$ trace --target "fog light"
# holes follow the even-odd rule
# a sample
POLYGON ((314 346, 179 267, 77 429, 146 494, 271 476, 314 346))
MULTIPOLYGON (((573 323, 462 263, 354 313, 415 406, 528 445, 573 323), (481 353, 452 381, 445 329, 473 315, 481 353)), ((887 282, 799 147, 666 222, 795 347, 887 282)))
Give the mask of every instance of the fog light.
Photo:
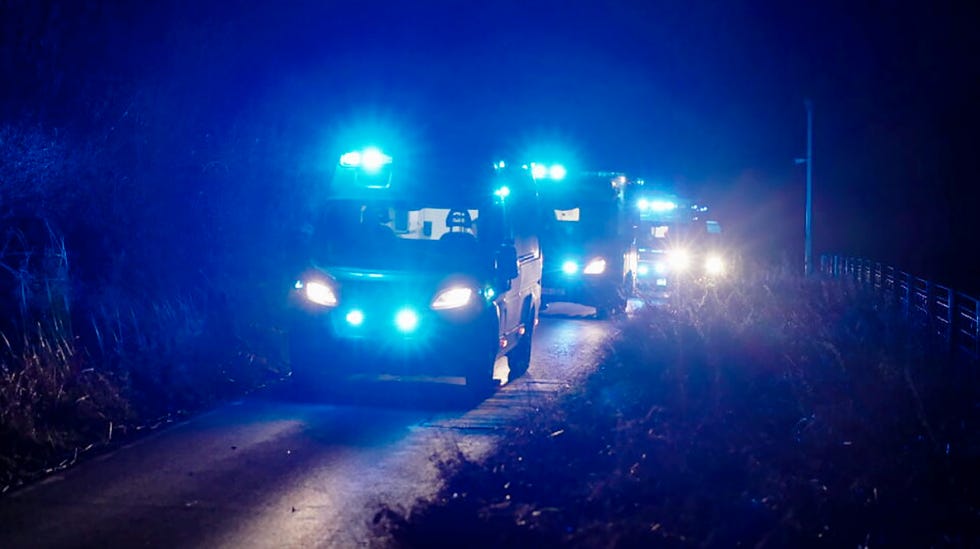
POLYGON ((395 324, 398 330, 404 333, 412 332, 417 328, 419 320, 417 313, 410 309, 401 309, 396 315, 395 320, 395 324))
POLYGON ((360 310, 355 309, 350 311, 346 314, 345 319, 350 326, 359 326, 363 324, 364 320, 364 313, 360 310))

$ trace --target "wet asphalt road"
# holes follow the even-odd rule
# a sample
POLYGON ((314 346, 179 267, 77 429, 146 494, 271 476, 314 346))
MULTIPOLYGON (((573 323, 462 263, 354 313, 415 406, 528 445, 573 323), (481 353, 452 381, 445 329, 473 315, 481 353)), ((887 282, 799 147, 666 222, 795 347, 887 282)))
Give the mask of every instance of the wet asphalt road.
MULTIPOLYGON (((274 390, 223 407, 76 466, 31 487, 0 498, 0 547, 343 547, 375 545, 379 541, 369 524, 382 502, 407 510, 418 499, 433 496, 440 486, 436 462, 460 452, 476 459, 493 448, 504 426, 520 422, 563 387, 578 383, 593 370, 604 343, 616 332, 616 323, 577 318, 590 310, 560 303, 541 322, 535 335, 532 363, 529 373, 505 385, 481 403, 466 402, 462 387, 450 382, 432 383, 381 380, 359 383, 348 400, 340 404, 296 403, 274 390)), ((495 376, 506 379, 506 360, 499 360, 495 376)))

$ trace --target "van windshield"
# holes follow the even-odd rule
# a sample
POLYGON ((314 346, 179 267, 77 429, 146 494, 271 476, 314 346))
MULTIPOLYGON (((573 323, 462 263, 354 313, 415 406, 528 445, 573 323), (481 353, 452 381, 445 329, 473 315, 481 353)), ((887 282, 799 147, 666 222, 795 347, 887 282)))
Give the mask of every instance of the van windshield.
POLYGON ((639 228, 638 239, 639 247, 647 249, 665 249, 675 246, 689 246, 693 245, 708 246, 716 245, 720 240, 720 234, 709 232, 703 222, 678 223, 672 222, 642 222, 639 228))
POLYGON ((338 201, 327 204, 315 231, 314 257, 325 265, 349 267, 377 270, 395 270, 453 272, 482 272, 492 267, 489 241, 493 239, 496 226, 493 209, 449 207, 443 205, 344 201, 338 201))
POLYGON ((619 234, 619 212, 616 203, 595 203, 583 202, 578 204, 568 203, 557 203, 546 209, 544 222, 542 226, 542 239, 553 244, 572 244, 614 238, 619 234))

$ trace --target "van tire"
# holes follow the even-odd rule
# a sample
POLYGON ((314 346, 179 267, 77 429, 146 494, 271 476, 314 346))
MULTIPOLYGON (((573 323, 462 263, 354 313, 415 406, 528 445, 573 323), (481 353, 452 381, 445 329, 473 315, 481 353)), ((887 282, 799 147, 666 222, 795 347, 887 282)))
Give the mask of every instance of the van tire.
POLYGON ((523 375, 528 371, 531 359, 533 334, 535 329, 534 322, 535 316, 535 312, 532 307, 528 312, 527 316, 524 320, 525 332, 517 344, 508 354, 508 363, 510 370, 507 380, 511 381, 523 375))

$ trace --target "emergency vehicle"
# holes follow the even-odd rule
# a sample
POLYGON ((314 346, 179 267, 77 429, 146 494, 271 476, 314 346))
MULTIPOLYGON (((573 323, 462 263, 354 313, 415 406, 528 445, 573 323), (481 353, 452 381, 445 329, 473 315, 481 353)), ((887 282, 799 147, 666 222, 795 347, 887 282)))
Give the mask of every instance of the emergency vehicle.
POLYGON ((543 300, 546 304, 552 302, 571 302, 594 307, 598 318, 604 318, 619 312, 625 312, 628 298, 634 293, 637 262, 636 245, 633 227, 624 204, 624 188, 628 182, 625 174, 610 172, 569 172, 560 164, 551 165, 531 164, 530 170, 537 185, 542 214, 541 225, 541 244, 546 259, 543 277, 543 300))
POLYGON ((536 208, 534 194, 523 171, 511 173, 500 163, 486 168, 446 165, 424 166, 392 157, 373 147, 340 155, 313 230, 309 267, 296 281, 292 293, 294 312, 289 338, 293 385, 301 391, 326 387, 356 372, 463 377, 467 386, 480 392, 492 386, 495 359, 506 355, 512 378, 528 370, 534 331, 541 304, 542 255, 534 227, 536 208))
POLYGON ((705 218, 709 208, 673 194, 640 192, 632 197, 633 206, 638 213, 637 237, 638 245, 637 281, 640 289, 667 294, 685 280, 719 279, 727 273, 729 260, 725 255, 720 222, 705 218))

